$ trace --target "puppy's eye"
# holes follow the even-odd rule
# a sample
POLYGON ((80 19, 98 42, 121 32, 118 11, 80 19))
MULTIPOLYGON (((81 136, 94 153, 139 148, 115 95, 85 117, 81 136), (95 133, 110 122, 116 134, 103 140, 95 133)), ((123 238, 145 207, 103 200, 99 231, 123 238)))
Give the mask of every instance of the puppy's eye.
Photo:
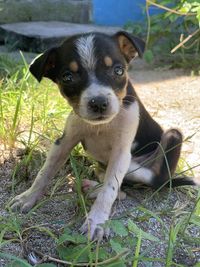
POLYGON ((69 71, 65 71, 67 72, 63 73, 62 78, 63 82, 73 82, 73 74, 69 71))
POLYGON ((122 76, 124 73, 124 68, 121 66, 115 66, 114 69, 114 73, 119 76, 122 76))

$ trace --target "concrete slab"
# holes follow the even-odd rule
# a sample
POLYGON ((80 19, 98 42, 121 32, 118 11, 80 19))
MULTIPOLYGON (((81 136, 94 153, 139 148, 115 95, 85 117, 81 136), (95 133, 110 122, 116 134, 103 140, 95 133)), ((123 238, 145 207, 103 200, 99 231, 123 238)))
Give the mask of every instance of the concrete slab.
POLYGON ((51 21, 56 20, 69 22, 74 23, 89 23, 91 20, 91 0, 42 0, 0 0, 0 24, 7 23, 25 22, 36 21, 51 21))
POLYGON ((121 29, 118 27, 112 27, 98 26, 91 24, 77 24, 64 22, 52 21, 47 22, 41 21, 39 22, 29 22, 6 24, 0 25, 0 35, 8 45, 16 49, 17 48, 27 51, 36 52, 40 52, 50 47, 59 43, 67 37, 72 35, 86 32, 90 32, 94 31, 108 33, 113 33, 121 29))

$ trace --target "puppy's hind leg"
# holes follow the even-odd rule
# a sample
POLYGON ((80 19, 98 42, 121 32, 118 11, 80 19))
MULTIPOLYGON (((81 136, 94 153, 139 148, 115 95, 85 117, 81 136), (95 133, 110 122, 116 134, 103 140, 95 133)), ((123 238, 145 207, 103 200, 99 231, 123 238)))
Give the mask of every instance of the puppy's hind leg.
POLYGON ((180 155, 182 143, 183 140, 181 132, 176 129, 171 129, 165 132, 164 132, 161 138, 161 140, 154 154, 154 159, 152 159, 151 168, 154 172, 155 176, 154 176, 152 181, 152 185, 154 188, 158 188, 164 184, 168 185, 167 180, 173 187, 173 178, 180 155))
POLYGON ((168 187, 173 187, 187 185, 196 185, 195 181, 185 176, 174 178, 174 175, 180 156, 181 149, 183 140, 181 132, 176 129, 171 129, 163 133, 160 144, 156 151, 155 155, 155 159, 151 167, 154 171, 155 175, 152 182, 152 186, 155 188, 159 188, 161 186, 165 184, 168 187))
POLYGON ((175 186, 186 185, 195 185, 195 182, 193 180, 185 178, 186 177, 181 178, 173 179, 173 176, 180 156, 182 141, 182 135, 177 129, 171 129, 163 133, 161 140, 157 148, 153 153, 148 155, 144 155, 142 161, 142 157, 136 157, 132 159, 127 175, 125 177, 125 182, 138 182, 143 183, 149 185, 154 188, 158 188, 163 185, 175 187, 175 186))
POLYGON ((94 170, 96 176, 98 181, 93 180, 85 179, 82 180, 82 189, 83 193, 85 193, 89 199, 95 199, 100 191, 101 190, 101 186, 104 180, 105 174, 105 170, 106 168, 102 165, 98 163, 94 170))

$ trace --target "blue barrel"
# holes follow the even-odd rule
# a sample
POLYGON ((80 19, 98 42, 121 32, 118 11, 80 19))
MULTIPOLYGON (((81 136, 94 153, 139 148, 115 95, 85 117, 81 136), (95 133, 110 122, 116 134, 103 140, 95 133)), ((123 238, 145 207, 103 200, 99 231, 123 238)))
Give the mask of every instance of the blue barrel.
MULTIPOLYGON (((145 13, 145 0, 93 0, 93 22, 98 25, 122 26, 126 24, 128 22, 140 22, 146 18, 145 13)), ((150 9, 151 14, 154 14, 160 11, 156 8, 152 7, 150 9)))

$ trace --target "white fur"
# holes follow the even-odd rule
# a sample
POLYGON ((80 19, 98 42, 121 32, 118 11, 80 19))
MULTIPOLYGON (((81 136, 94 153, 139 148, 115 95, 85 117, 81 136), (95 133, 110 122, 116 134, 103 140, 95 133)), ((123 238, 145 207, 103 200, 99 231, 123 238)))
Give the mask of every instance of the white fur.
POLYGON ((131 146, 131 151, 135 150, 138 146, 138 142, 134 141, 131 146))
MULTIPOLYGON (((91 238, 95 236, 95 231, 98 225, 104 223, 109 217, 113 203, 117 197, 121 185, 124 177, 128 169, 130 164, 131 158, 130 150, 132 142, 136 134, 139 122, 139 107, 136 101, 127 109, 123 109, 114 120, 117 128, 117 134, 110 130, 110 141, 112 145, 112 149, 110 152, 108 164, 106 171, 104 183, 101 190, 98 195, 89 213, 85 223, 82 228, 83 231, 87 231, 88 225, 89 223, 89 229, 91 238)), ((101 235, 103 229, 99 229, 100 235, 101 235)))
POLYGON ((153 171, 145 167, 143 167, 139 164, 137 163, 133 160, 132 159, 127 173, 125 177, 127 179, 131 181, 142 182, 140 183, 149 184, 153 181, 152 180, 154 175, 153 171))
POLYGON ((80 37, 76 42, 76 46, 79 56, 80 54, 81 62, 82 64, 85 69, 90 70, 94 70, 96 65, 96 59, 94 53, 94 35, 92 34, 89 35, 84 37, 80 37))

